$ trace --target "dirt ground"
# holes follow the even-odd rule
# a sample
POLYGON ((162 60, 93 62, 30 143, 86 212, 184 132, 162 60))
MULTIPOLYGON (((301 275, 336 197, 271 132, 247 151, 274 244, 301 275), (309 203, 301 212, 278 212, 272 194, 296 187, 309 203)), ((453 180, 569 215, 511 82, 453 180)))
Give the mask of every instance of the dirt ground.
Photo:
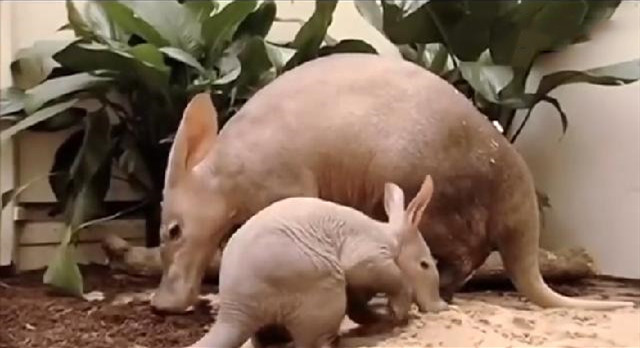
MULTIPOLYGON (((112 273, 103 267, 93 266, 83 269, 86 291, 99 295, 93 301, 57 296, 41 284, 42 272, 33 272, 10 278, 0 278, 0 347, 74 348, 79 347, 114 348, 137 347, 181 347, 193 342, 204 333, 214 320, 216 305, 211 306, 205 301, 188 314, 168 316, 153 313, 147 302, 150 292, 157 284, 157 280, 112 273)), ((342 347, 506 347, 511 346, 614 347, 640 347, 640 311, 638 307, 613 311, 593 311, 558 309, 542 310, 529 304, 509 289, 486 291, 476 290, 460 293, 451 309, 441 313, 420 315, 415 312, 409 325, 384 334, 361 336, 354 335, 353 324, 345 320, 342 347)), ((554 288, 568 295, 598 298, 632 300, 640 305, 640 284, 607 280, 588 280, 575 285, 562 285, 554 288)), ((206 286, 205 291, 213 291, 214 287, 206 286)))

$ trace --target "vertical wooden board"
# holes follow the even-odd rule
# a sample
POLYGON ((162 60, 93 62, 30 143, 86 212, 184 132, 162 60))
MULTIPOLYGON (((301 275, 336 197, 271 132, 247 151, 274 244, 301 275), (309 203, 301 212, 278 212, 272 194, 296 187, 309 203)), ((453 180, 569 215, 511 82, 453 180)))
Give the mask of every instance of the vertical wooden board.
MULTIPOLYGON (((11 264, 13 258, 15 245, 15 225, 13 217, 14 203, 9 203, 0 213, 0 266, 7 266, 11 264)), ((0 192, 5 192, 15 187, 15 175, 13 162, 15 158, 14 153, 13 141, 7 141, 0 149, 0 192)))
MULTIPOLYGON (((9 71, 9 65, 11 58, 12 51, 11 38, 11 8, 12 2, 4 1, 0 1, 0 88, 4 88, 9 86, 11 82, 9 71)), ((10 204, 0 211, 0 266, 6 266, 11 264, 14 253, 14 237, 13 204, 10 204)), ((11 140, 4 144, 0 144, 0 192, 4 192, 15 187, 15 168, 14 163, 15 159, 13 142, 11 140)), ((8 125, 0 123, 0 130, 8 125)))

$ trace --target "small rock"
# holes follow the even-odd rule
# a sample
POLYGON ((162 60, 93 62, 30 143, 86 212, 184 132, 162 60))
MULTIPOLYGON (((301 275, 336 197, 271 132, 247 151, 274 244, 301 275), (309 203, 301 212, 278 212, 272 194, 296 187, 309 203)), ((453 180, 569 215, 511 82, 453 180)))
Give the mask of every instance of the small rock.
POLYGON ((533 322, 524 318, 520 317, 514 317, 512 321, 514 323, 513 324, 522 329, 529 330, 534 329, 533 322))
POLYGON ((448 307, 448 310, 459 311, 460 311, 460 307, 457 305, 450 304, 448 307))
POLYGON ((26 323, 25 326, 26 329, 32 331, 33 331, 37 328, 36 327, 28 323, 26 323))
POLYGON ((125 305, 134 302, 149 302, 151 298, 152 294, 151 292, 132 292, 130 293, 123 293, 116 296, 112 303, 114 305, 125 305))
POLYGON ((494 120, 492 123, 495 128, 500 132, 503 132, 503 128, 501 124, 497 121, 494 120))
POLYGON ((82 295, 84 296, 83 297, 86 301, 90 302, 103 301, 105 298, 105 296, 103 292, 99 291, 93 291, 82 295))

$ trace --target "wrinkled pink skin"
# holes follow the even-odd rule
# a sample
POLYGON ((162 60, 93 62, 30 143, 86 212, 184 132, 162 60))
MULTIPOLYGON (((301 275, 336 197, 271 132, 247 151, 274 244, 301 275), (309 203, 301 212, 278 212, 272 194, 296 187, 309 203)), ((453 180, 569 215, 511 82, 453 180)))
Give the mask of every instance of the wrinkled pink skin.
POLYGON ((354 209, 316 198, 304 197, 292 197, 273 203, 250 218, 231 238, 225 247, 220 272, 219 293, 220 305, 215 322, 207 334, 200 338, 192 347, 238 348, 249 339, 261 346, 273 341, 268 339, 278 335, 273 327, 284 327, 297 347, 327 347, 336 341, 345 313, 354 321, 361 324, 372 324, 368 319, 376 317, 366 304, 353 311, 347 288, 360 293, 383 293, 388 300, 389 316, 377 322, 391 327, 407 321, 413 294, 420 309, 424 311, 446 309, 446 304, 439 298, 437 270, 428 248, 417 227, 433 191, 433 182, 427 177, 417 196, 405 207, 405 198, 401 189, 392 183, 385 184, 385 209, 389 217, 387 222, 377 221, 354 209))
POLYGON ((485 260, 492 250, 497 248, 516 288, 531 301, 543 307, 615 308, 632 303, 581 300, 558 295, 545 284, 539 272, 538 260, 539 224, 536 197, 530 172, 519 154, 470 102, 445 81, 418 66, 401 60, 365 54, 337 54, 308 62, 284 74, 254 95, 216 137, 215 110, 203 108, 185 111, 168 166, 164 201, 162 239, 164 274, 151 305, 165 311, 181 311, 195 301, 206 264, 232 226, 240 224, 269 204, 285 197, 302 196, 318 197, 355 208, 377 219, 384 218, 381 187, 385 181, 396 182, 409 197, 416 193, 425 175, 432 175, 435 187, 434 197, 420 229, 438 263, 442 298, 450 298, 485 260), (169 227, 180 225, 181 235, 170 239, 169 227))

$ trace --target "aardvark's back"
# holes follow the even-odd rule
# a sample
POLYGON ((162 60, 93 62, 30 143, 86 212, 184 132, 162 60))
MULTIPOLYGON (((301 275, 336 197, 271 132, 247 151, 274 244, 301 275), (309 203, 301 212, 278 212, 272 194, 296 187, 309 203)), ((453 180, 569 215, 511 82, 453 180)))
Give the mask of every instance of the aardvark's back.
POLYGON ((280 197, 312 194, 368 212, 376 208, 382 197, 381 189, 385 181, 394 181, 411 194, 416 192, 426 172, 431 174, 436 182, 436 192, 447 190, 437 184, 450 177, 489 180, 492 175, 498 145, 504 142, 502 137, 464 97, 439 78, 408 62, 366 54, 342 54, 305 63, 305 70, 295 69, 283 75, 253 97, 229 122, 221 132, 219 146, 216 150, 216 166, 219 170, 248 175, 244 182, 260 181, 260 186, 269 186, 270 194, 280 191, 280 197), (295 181, 302 187, 291 187, 295 181))

